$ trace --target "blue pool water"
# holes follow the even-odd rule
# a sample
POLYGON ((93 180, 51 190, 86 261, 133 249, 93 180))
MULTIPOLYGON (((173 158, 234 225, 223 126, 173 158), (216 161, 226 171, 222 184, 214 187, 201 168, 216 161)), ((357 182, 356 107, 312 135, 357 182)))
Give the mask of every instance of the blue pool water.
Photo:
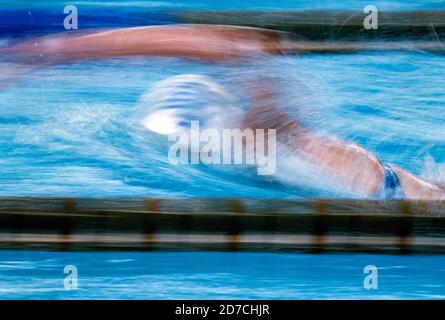
MULTIPOLYGON (((231 84, 223 74, 243 77, 251 71, 250 67, 236 69, 170 59, 157 59, 136 58, 92 61, 37 69, 13 86, 0 90, 0 169, 3 173, 0 177, 1 195, 70 196, 241 197, 305 197, 322 196, 339 197, 352 196, 335 189, 327 189, 316 183, 313 177, 304 177, 305 167, 292 158, 279 153, 277 175, 259 177, 253 168, 194 165, 171 165, 168 161, 169 142, 167 138, 148 131, 141 125, 141 116, 149 113, 150 105, 141 103, 141 96, 156 82, 174 75, 186 73, 204 74, 224 84, 231 84)), ((274 72, 286 85, 288 93, 283 105, 309 126, 345 139, 359 143, 376 154, 385 162, 394 163, 415 173, 439 180, 444 177, 445 135, 443 128, 445 124, 445 64, 442 56, 417 53, 364 53, 349 55, 312 55, 308 56, 271 58, 259 67, 266 72, 274 72)))
MULTIPOLYGON (((16 67, 0 60, 0 83, 8 82, 10 86, 0 89, 0 196, 95 196, 212 197, 295 198, 320 197, 352 197, 357 196, 323 184, 323 177, 307 175, 307 168, 296 159, 283 153, 277 155, 278 167, 276 175, 259 177, 253 168, 233 168, 197 165, 173 166, 167 161, 169 143, 165 137, 148 132, 141 124, 141 118, 150 112, 150 102, 141 102, 142 96, 157 82, 174 75, 189 73, 208 76, 231 91, 237 79, 250 76, 252 80, 256 73, 276 76, 287 92, 280 103, 287 111, 310 127, 360 144, 374 153, 383 161, 396 164, 426 178, 440 182, 445 182, 445 112, 445 65, 443 56, 414 51, 378 53, 363 52, 347 55, 326 54, 266 58, 252 65, 222 66, 164 58, 102 59, 48 67, 26 72, 20 77, 13 77, 16 67)), ((364 5, 364 1, 279 1, 272 4, 261 0, 219 2, 199 1, 165 2, 159 1, 81 1, 72 3, 88 11, 88 17, 99 27, 140 24, 140 16, 133 16, 125 10, 146 14, 151 12, 146 23, 155 23, 156 10, 165 9, 164 13, 175 9, 300 9, 315 8, 356 9, 364 5), (129 19, 112 24, 116 11, 109 20, 107 10, 123 10, 120 15, 129 19)), ((50 12, 63 5, 62 1, 28 2, 0 1, 0 41, 9 39, 8 30, 13 34, 19 31, 32 34, 32 25, 53 25, 44 18, 35 20, 31 12, 50 12), (16 12, 32 15, 24 19, 16 12), (11 25, 16 26, 14 30, 3 29, 11 25)), ((445 6, 443 1, 377 1, 376 5, 383 10, 420 9, 437 9, 445 6)))
MULTIPOLYGON (((154 83, 170 76, 187 73, 206 75, 228 87, 237 76, 251 75, 253 70, 277 76, 288 91, 283 107, 310 127, 359 143, 379 156, 383 161, 393 163, 427 178, 441 181, 445 180, 445 64, 443 56, 414 51, 403 52, 314 55, 268 58, 253 66, 227 67, 173 59, 143 58, 95 60, 37 69, 18 79, 11 76, 13 66, 0 60, 0 79, 10 79, 13 85, 0 89, 0 196, 194 197, 302 198, 315 197, 352 197, 341 190, 328 188, 313 177, 306 177, 304 165, 290 156, 278 157, 279 165, 276 176, 260 178, 252 168, 226 168, 198 166, 172 166, 167 159, 168 142, 166 138, 149 132, 140 123, 141 116, 151 108, 140 100, 154 83)), ((331 298, 445 298, 445 257, 438 256, 334 255, 199 252, 193 253, 89 253, 0 251, 0 299, 29 298, 142 298, 227 299, 250 298, 277 299, 331 298), (63 288, 64 265, 75 265, 79 271, 79 290, 68 291, 63 288), (376 265, 379 269, 379 290, 363 289, 364 265, 376 265)), ((148 12, 162 11, 162 18, 153 13, 148 20, 153 24, 169 22, 165 11, 176 9, 361 9, 370 1, 271 1, 258 0, 236 1, 86 1, 70 1, 89 14, 90 27, 139 25, 148 12), (116 10, 107 18, 106 8, 116 10)), ((46 31, 46 22, 63 12, 64 1, 0 1, 0 46, 12 36, 25 36, 46 31)), ((373 1, 378 8, 384 10, 445 9, 444 1, 411 1, 373 1)))
MULTIPOLYGON (((347 0, 343 1, 319 0, 277 0, 272 2, 263 0, 246 0, 220 1, 198 0, 164 1, 153 0, 141 1, 111 0, 75 0, 68 3, 81 7, 118 8, 157 9, 162 8, 175 9, 173 8, 188 9, 209 9, 213 10, 236 9, 262 9, 266 10, 289 9, 349 9, 353 10, 362 9, 371 2, 364 0, 347 0)), ((441 0, 424 0, 426 1, 412 0, 401 1, 399 0, 376 0, 371 3, 383 10, 403 10, 426 9, 441 9, 445 8, 445 3, 441 0)), ((0 0, 0 7, 9 8, 44 8, 62 6, 67 5, 66 1, 59 0, 45 1, 39 0, 35 1, 25 0, 0 0)))
POLYGON ((205 299, 408 299, 445 299, 445 256, 406 256, 325 254, 321 255, 302 254, 228 253, 198 252, 192 253, 70 253, 15 251, 0 251, 0 299, 205 299), (77 267, 78 277, 78 290, 66 290, 64 286, 64 268, 67 264, 77 267), (377 289, 365 289, 363 283, 366 275, 363 271, 366 265, 374 265, 377 269, 377 289))

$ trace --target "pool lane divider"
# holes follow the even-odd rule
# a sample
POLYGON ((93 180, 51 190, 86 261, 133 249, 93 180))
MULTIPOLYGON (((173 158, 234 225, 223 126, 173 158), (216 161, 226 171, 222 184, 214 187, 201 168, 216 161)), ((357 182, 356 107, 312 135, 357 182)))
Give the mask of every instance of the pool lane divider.
POLYGON ((0 198, 0 249, 93 251, 118 250, 160 251, 167 250, 269 251, 283 252, 294 251, 315 253, 332 252, 369 252, 402 254, 415 253, 445 253, 445 202, 346 200, 317 199, 313 200, 265 199, 145 199, 25 198, 0 198))
POLYGON ((314 217, 312 223, 312 227, 310 232, 312 236, 312 246, 315 252, 321 253, 325 246, 327 232, 328 232, 327 220, 326 216, 327 212, 327 207, 326 200, 322 199, 314 200, 314 217))
POLYGON ((306 40, 360 40, 405 39, 409 40, 426 39, 434 41, 441 41, 445 35, 445 10, 377 11, 377 29, 365 29, 364 24, 365 19, 369 14, 362 11, 344 10, 262 10, 243 10, 239 11, 221 10, 196 11, 190 10, 178 10, 170 13, 180 21, 185 23, 227 25, 233 25, 269 29, 292 33, 306 40))
POLYGON ((145 210, 148 214, 143 216, 142 226, 143 242, 143 250, 148 251, 153 250, 156 243, 156 236, 158 227, 157 226, 153 219, 149 219, 151 214, 155 214, 160 211, 161 199, 155 198, 150 199, 144 199, 145 210))
POLYGON ((413 232, 413 216, 411 206, 409 202, 403 201, 399 203, 400 208, 399 210, 402 216, 401 221, 399 225, 399 249, 400 253, 408 253, 410 250, 411 241, 410 239, 413 232))
POLYGON ((245 212, 245 208, 242 199, 230 199, 231 211, 234 214, 230 218, 230 222, 228 232, 226 237, 227 245, 227 249, 230 251, 235 251, 239 249, 240 243, 240 238, 243 232, 242 228, 242 224, 240 220, 240 215, 243 215, 245 212))

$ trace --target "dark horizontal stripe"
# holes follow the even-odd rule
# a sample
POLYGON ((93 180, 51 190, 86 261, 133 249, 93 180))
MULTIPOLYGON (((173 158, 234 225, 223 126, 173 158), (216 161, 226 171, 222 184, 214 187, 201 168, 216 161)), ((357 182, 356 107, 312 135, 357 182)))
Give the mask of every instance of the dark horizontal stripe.
POLYGON ((4 198, 0 200, 0 248, 27 248, 89 250, 146 250, 150 249, 171 250, 260 250, 347 251, 432 252, 445 253, 445 202, 313 200, 192 199, 60 199, 4 198))
MULTIPOLYGON (((254 11, 249 10, 233 11, 224 10, 214 11, 186 10, 169 10, 118 8, 95 8, 78 6, 79 14, 79 29, 122 27, 129 27, 178 23, 198 23, 232 25, 255 27, 289 32, 308 40, 316 40, 401 39, 419 39, 435 41, 443 39, 445 34, 445 10, 428 10, 384 12, 379 12, 378 20, 379 26, 377 30, 364 30, 363 21, 367 14, 360 11, 311 10, 301 11, 284 10, 254 11)), ((0 36, 21 36, 31 34, 44 34, 64 31, 63 22, 65 15, 62 7, 60 10, 48 9, 0 9, 0 36)))
POLYGON ((445 10, 438 10, 396 11, 378 12, 378 30, 365 30, 363 23, 365 18, 368 14, 358 11, 315 10, 297 11, 288 10, 284 11, 277 10, 263 11, 189 11, 185 10, 175 12, 179 20, 186 23, 193 23, 235 25, 270 29, 289 32, 308 40, 326 40, 387 39, 415 39, 434 40, 443 39, 445 34, 445 10))

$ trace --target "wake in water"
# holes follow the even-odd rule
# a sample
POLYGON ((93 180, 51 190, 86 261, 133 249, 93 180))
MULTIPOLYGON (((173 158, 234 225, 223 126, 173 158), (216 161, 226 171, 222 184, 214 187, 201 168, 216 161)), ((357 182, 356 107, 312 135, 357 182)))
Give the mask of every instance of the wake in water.
POLYGON ((240 122, 241 116, 241 110, 234 105, 234 99, 224 87, 208 77, 198 74, 184 74, 165 79, 155 84, 141 99, 141 103, 145 108, 146 115, 142 122, 147 129, 160 134, 171 134, 177 132, 179 128, 186 129, 190 126, 190 121, 198 121, 202 128, 215 128, 222 129, 230 125, 236 127, 236 121, 240 122))
MULTIPOLYGON (((283 47, 288 48, 288 40, 280 34, 268 31, 245 28, 198 26, 181 26, 177 27, 143 28, 125 29, 93 33, 69 38, 57 37, 28 42, 7 48, 6 54, 13 54, 20 59, 31 59, 34 66, 63 63, 86 59, 128 55, 167 56, 196 59, 218 64, 225 64, 233 70, 241 70, 238 66, 247 65, 249 71, 239 77, 232 79, 232 86, 247 106, 232 105, 228 93, 229 89, 217 85, 211 80, 202 76, 189 76, 185 75, 165 80, 157 84, 148 97, 153 103, 153 112, 144 116, 143 125, 154 132, 165 134, 175 131, 178 125, 183 126, 186 121, 198 120, 219 127, 229 118, 224 115, 236 116, 237 110, 244 109, 237 118, 241 129, 274 129, 279 133, 277 137, 278 143, 318 171, 318 177, 328 185, 332 183, 343 190, 364 196, 383 198, 414 198, 431 199, 442 198, 445 192, 440 185, 427 182, 396 166, 382 163, 377 156, 358 145, 326 134, 319 130, 305 126, 303 121, 287 112, 285 101, 290 89, 282 82, 278 81, 273 73, 265 74, 254 69, 252 61, 267 63, 270 54, 280 53, 283 47), (91 43, 98 43, 102 45, 94 47, 91 43), (168 40, 159 42, 160 38, 168 40)), ((300 106, 304 105, 304 91, 297 91, 296 95, 300 95, 300 106)))

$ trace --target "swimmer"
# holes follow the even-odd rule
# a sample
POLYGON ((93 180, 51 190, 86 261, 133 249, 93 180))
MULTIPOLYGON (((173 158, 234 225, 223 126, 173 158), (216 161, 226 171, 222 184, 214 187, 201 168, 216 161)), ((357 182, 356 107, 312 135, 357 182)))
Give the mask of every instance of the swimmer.
MULTIPOLYGON (((286 34, 260 29, 226 26, 180 25, 174 26, 131 28, 92 32, 85 34, 65 36, 51 36, 39 38, 9 47, 0 51, 3 56, 35 67, 84 59, 129 56, 168 56, 203 60, 216 63, 227 63, 235 65, 247 60, 266 55, 284 53, 291 45, 292 40, 286 34)), ((373 154, 357 144, 321 134, 305 127, 282 111, 276 104, 279 100, 272 80, 259 74, 256 80, 241 85, 253 97, 252 106, 242 121, 243 127, 254 129, 277 129, 277 139, 320 170, 323 175, 334 178, 351 191, 372 197, 388 199, 408 198, 413 199, 445 199, 445 189, 439 185, 426 181, 403 169, 396 166, 384 164, 373 154)), ((305 46, 300 44, 301 51, 305 52, 305 46)))

